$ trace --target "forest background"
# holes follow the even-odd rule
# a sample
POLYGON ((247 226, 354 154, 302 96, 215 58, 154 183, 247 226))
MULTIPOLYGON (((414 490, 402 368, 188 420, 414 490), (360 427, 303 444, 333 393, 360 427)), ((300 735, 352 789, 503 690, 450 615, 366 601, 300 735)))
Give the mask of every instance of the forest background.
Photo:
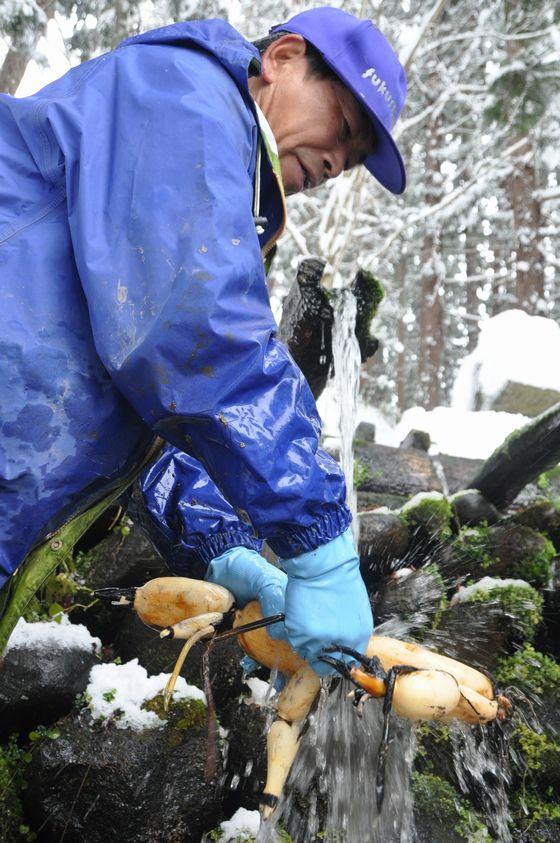
MULTIPOLYGON (((300 257, 316 253, 327 260, 326 282, 337 287, 349 283, 360 266, 373 271, 381 280, 386 294, 374 327, 382 349, 362 370, 361 397, 394 422, 408 407, 448 405, 459 362, 475 348, 482 322, 508 308, 560 319, 560 108, 560 3, 550 0, 352 0, 331 3, 375 22, 396 47, 408 73, 409 99, 395 131, 408 168, 408 189, 402 197, 392 197, 361 169, 340 177, 335 184, 289 200, 289 222, 271 278, 272 303, 278 316, 300 257)), ((0 0, 0 91, 26 96, 73 66, 116 46, 123 38, 175 21, 219 16, 226 18, 249 39, 254 38, 311 4, 274 0, 224 2, 211 0, 0 0)))

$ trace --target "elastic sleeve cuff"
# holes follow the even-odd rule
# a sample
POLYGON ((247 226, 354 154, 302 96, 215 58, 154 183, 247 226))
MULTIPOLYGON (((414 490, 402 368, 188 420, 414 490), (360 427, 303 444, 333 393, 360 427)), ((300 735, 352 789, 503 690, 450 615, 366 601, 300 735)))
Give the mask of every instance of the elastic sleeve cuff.
POLYGON ((339 504, 337 507, 323 513, 311 526, 292 529, 289 533, 267 537, 268 544, 278 556, 283 567, 284 561, 316 549, 321 546, 326 544, 339 536, 347 530, 352 520, 352 515, 346 504, 339 504))
POLYGON ((237 529, 233 529, 211 534, 205 537, 196 548, 196 553, 207 567, 216 557, 235 547, 243 546, 259 553, 262 549, 263 541, 255 537, 247 531, 237 529))

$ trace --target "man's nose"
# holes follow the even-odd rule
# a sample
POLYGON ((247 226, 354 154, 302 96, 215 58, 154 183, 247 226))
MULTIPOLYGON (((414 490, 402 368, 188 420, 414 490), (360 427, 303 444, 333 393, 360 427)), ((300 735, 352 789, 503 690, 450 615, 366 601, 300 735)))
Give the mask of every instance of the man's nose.
POLYGON ((337 177, 345 168, 347 157, 347 153, 346 144, 341 144, 335 148, 326 152, 323 157, 323 162, 324 178, 325 180, 337 177))

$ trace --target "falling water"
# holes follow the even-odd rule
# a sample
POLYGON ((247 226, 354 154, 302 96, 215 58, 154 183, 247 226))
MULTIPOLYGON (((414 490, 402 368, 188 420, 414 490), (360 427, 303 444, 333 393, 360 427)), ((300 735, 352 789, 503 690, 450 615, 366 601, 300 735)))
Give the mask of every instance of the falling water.
POLYGON ((403 843, 413 840, 412 811, 412 795, 408 784, 412 762, 415 754, 415 732, 412 722, 392 717, 391 742, 385 777, 385 798, 381 813, 377 811, 375 800, 375 777, 378 747, 382 728, 382 709, 379 700, 366 704, 361 720, 347 698, 349 683, 334 679, 335 688, 330 692, 325 688, 321 691, 316 709, 311 715, 283 798, 273 819, 263 826, 258 838, 259 843, 271 843, 276 840, 278 825, 284 826, 297 843, 316 843, 320 838, 328 843, 403 843))
POLYGON ((334 315, 332 339, 334 374, 334 384, 339 412, 340 450, 340 463, 345 475, 347 488, 347 502, 353 516, 354 539, 358 541, 357 497, 353 481, 353 472, 354 462, 352 445, 357 415, 361 358, 359 344, 355 334, 356 312, 356 298, 349 289, 340 289, 333 292, 332 300, 334 315))
MULTIPOLYGON (((350 684, 337 678, 325 681, 314 710, 304 726, 299 751, 277 810, 271 819, 262 825, 257 838, 258 843, 277 843, 282 837, 277 830, 285 828, 296 843, 404 843, 418 840, 414 823, 411 777, 417 749, 415 724, 392 714, 390 746, 385 774, 385 797, 381 812, 376 808, 375 785, 378 752, 382 731, 382 701, 375 700, 367 702, 361 719, 347 697, 350 684)), ((507 792, 510 773, 503 749, 487 730, 460 725, 450 727, 455 774, 461 790, 483 811, 496 840, 509 843, 507 792)), ((464 644, 464 629, 428 630, 442 598, 442 581, 426 566, 442 551, 431 543, 423 560, 418 553, 412 563, 420 570, 391 582, 391 605, 384 622, 377 625, 376 633, 406 640, 423 639, 424 644, 450 656, 461 657, 464 644)), ((356 299, 348 289, 333 292, 334 323, 333 330, 334 383, 339 411, 340 460, 347 482, 348 500, 357 530, 357 500, 353 482, 353 438, 356 421, 360 370, 360 349, 355 335, 356 299)), ((480 616, 476 631, 470 633, 472 663, 485 661, 474 656, 486 646, 489 617, 480 616)), ((449 570, 445 587, 452 587, 453 572, 449 570)), ((396 567, 408 564, 406 560, 400 560, 396 567)))

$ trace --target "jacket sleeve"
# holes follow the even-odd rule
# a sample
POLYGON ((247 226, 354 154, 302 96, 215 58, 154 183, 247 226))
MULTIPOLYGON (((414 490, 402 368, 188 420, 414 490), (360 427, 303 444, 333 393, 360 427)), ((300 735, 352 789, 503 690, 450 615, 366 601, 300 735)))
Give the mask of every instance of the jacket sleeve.
POLYGON ((350 522, 343 475, 336 462, 318 447, 321 424, 308 385, 284 345, 277 341, 252 212, 252 177, 257 130, 253 114, 231 77, 213 56, 179 47, 132 45, 101 58, 77 92, 49 112, 50 123, 65 147, 69 216, 76 261, 88 305, 96 349, 117 387, 149 426, 171 444, 196 456, 238 511, 246 512, 256 531, 282 558, 315 548, 342 533, 350 522))
POLYGON ((195 458, 168 445, 139 479, 139 489, 142 501, 137 501, 136 512, 145 530, 173 572, 180 575, 203 577, 207 566, 213 559, 231 548, 243 546, 259 552, 263 543, 255 536, 252 527, 238 518, 233 508, 220 492, 203 467, 195 458))

